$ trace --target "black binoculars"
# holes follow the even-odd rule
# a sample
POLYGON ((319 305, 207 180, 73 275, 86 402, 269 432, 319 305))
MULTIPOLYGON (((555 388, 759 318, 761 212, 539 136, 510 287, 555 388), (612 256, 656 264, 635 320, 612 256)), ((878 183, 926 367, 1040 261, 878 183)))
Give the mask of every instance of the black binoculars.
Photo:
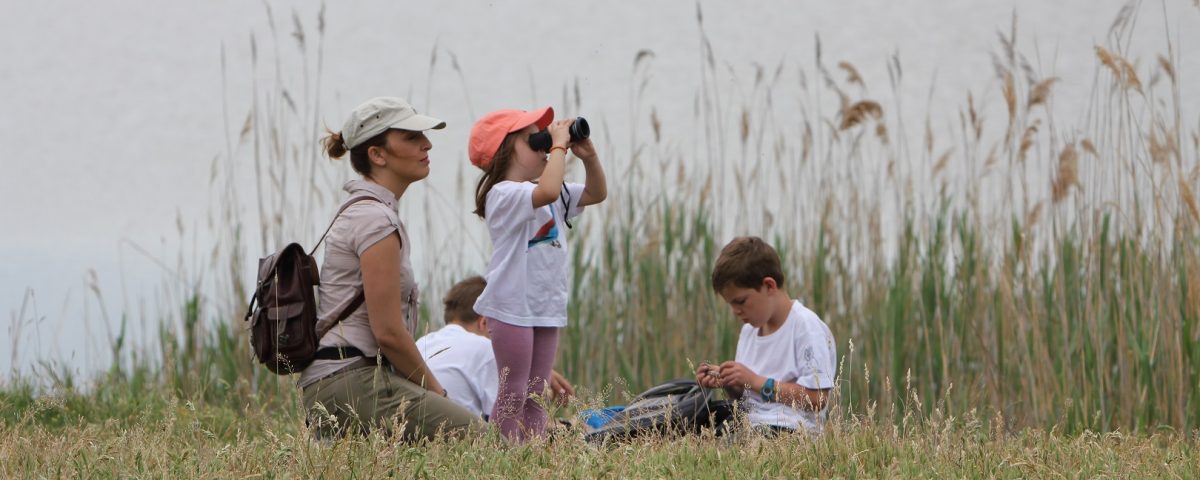
MULTIPOLYGON (((546 152, 552 147, 552 138, 548 130, 543 130, 530 135, 528 142, 532 150, 546 152)), ((574 143, 590 137, 590 129, 586 120, 582 117, 577 117, 573 123, 569 126, 570 142, 574 143)))

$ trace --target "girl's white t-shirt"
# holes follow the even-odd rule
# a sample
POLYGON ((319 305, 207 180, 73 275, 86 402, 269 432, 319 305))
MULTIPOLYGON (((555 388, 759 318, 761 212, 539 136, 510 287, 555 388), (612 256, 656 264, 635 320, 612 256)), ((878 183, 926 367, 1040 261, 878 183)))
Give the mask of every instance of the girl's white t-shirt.
POLYGON ((493 247, 493 252, 486 277, 487 285, 473 307, 481 315, 515 326, 530 327, 564 327, 567 322, 567 301, 570 278, 566 220, 576 217, 584 209, 578 205, 585 185, 566 182, 559 198, 549 205, 534 209, 532 195, 537 185, 531 182, 504 181, 497 184, 488 192, 485 216, 493 247))
MULTIPOLYGON (((830 329, 817 315, 798 301, 794 301, 788 317, 778 330, 766 336, 759 336, 760 329, 744 324, 736 348, 735 360, 760 375, 775 379, 776 383, 796 383, 808 389, 829 389, 833 387, 836 371, 836 346, 830 329)), ((759 392, 747 390, 742 398, 747 407, 747 419, 753 425, 773 425, 796 429, 802 429, 813 434, 821 434, 828 407, 816 413, 777 402, 764 402, 759 392)))

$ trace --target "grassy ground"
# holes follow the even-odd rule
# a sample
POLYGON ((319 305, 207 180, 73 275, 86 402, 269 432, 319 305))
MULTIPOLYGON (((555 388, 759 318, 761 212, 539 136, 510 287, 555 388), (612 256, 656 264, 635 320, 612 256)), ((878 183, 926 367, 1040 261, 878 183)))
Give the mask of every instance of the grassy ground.
POLYGON ((899 477, 1000 478, 1060 477, 1077 478, 1116 477, 1193 478, 1200 470, 1195 438, 1169 433, 1132 435, 1120 433, 1071 435, 1036 429, 1008 432, 969 414, 964 418, 910 416, 896 424, 874 424, 861 419, 837 418, 819 440, 796 435, 767 439, 743 432, 731 437, 645 438, 628 444, 597 446, 586 443, 577 430, 561 430, 548 441, 508 447, 494 435, 462 441, 444 440, 409 446, 377 435, 322 445, 309 440, 295 412, 179 402, 167 394, 147 396, 145 402, 123 408, 96 397, 46 396, 35 399, 8 392, 0 398, 0 477, 9 478, 528 478, 814 478, 899 477))

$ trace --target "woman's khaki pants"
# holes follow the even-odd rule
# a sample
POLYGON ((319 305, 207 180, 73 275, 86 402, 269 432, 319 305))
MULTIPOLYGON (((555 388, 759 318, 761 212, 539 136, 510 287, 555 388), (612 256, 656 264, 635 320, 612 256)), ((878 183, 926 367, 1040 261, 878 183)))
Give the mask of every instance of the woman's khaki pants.
POLYGON ((351 433, 365 433, 381 428, 386 434, 401 433, 404 440, 412 441, 433 438, 439 435, 461 439, 467 432, 482 430, 485 425, 480 417, 474 415, 447 398, 437 395, 394 373, 387 366, 370 366, 348 370, 320 380, 302 389, 309 427, 317 438, 328 439, 351 433))

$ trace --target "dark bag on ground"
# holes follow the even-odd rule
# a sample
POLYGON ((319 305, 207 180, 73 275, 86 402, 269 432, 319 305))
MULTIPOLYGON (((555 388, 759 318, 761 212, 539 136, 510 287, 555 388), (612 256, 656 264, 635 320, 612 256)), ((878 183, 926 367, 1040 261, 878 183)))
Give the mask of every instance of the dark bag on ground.
MULTIPOLYGON (((277 252, 260 259, 256 286, 244 320, 249 321, 250 343, 255 357, 273 373, 286 375, 302 371, 316 359, 320 339, 331 328, 354 312, 364 301, 361 289, 354 300, 321 331, 317 331, 317 288, 321 282, 317 264, 312 255, 328 233, 332 226, 332 222, 310 253, 297 243, 290 243, 277 252)), ((351 205, 362 200, 376 200, 371 197, 354 197, 342 205, 334 219, 351 205)))
POLYGON ((714 428, 720 435, 722 425, 733 416, 733 405, 727 400, 715 398, 714 390, 702 387, 695 380, 679 379, 667 382, 651 388, 639 395, 627 406, 598 427, 588 429, 586 438, 589 442, 600 443, 610 440, 624 440, 647 434, 681 434, 698 433, 705 428, 714 428))

